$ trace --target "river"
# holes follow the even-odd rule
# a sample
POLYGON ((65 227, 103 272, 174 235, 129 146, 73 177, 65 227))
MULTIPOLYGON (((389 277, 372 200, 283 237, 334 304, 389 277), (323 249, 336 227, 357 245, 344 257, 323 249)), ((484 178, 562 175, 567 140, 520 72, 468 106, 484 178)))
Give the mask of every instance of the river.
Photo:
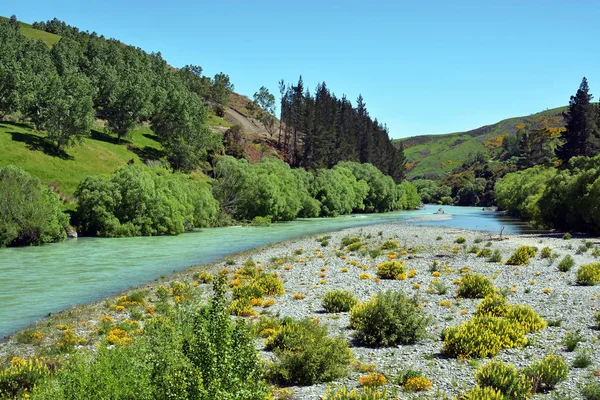
POLYGON ((108 239, 104 238, 84 238, 35 247, 0 249, 0 337, 27 326, 49 313, 54 313, 75 305, 95 301, 122 291, 128 288, 150 282, 163 275, 194 265, 209 263, 234 253, 273 243, 313 234, 340 230, 346 228, 390 222, 443 226, 486 231, 496 234, 505 226, 504 233, 520 233, 531 232, 527 225, 516 219, 489 212, 482 212, 481 208, 442 206, 447 214, 445 219, 430 221, 424 220, 424 216, 431 216, 440 206, 431 205, 420 210, 343 216, 332 218, 300 219, 292 222, 277 223, 267 227, 230 227, 202 229, 176 236, 144 237, 108 239))

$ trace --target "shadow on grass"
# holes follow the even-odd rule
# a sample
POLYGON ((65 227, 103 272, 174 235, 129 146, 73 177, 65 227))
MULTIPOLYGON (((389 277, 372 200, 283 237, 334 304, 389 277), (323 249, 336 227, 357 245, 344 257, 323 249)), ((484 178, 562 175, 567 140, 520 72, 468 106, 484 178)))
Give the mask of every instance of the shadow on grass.
POLYGON ((58 155, 56 152, 56 147, 50 143, 42 137, 33 134, 16 132, 7 132, 12 136, 12 140, 15 141, 25 143, 30 150, 37 151, 41 151, 46 154, 50 156, 57 157, 66 160, 72 160, 75 158, 63 151, 62 149, 58 155))
POLYGON ((144 148, 140 148, 135 146, 128 146, 128 149, 138 155, 143 162, 150 160, 157 160, 161 159, 165 155, 163 151, 152 147, 146 146, 144 148))
POLYGON ((101 141, 112 144, 131 144, 129 143, 131 142, 124 138, 121 138, 120 142, 119 139, 115 136, 111 135, 107 133, 95 130, 91 130, 91 138, 94 140, 101 141))
POLYGON ((152 133, 144 133, 142 134, 144 137, 157 142, 158 143, 160 143, 160 140, 158 136, 152 133))
POLYGON ((19 128, 26 129, 30 130, 33 129, 32 125, 28 123, 22 122, 16 122, 6 121, 2 121, 0 124, 0 125, 17 127, 19 128))

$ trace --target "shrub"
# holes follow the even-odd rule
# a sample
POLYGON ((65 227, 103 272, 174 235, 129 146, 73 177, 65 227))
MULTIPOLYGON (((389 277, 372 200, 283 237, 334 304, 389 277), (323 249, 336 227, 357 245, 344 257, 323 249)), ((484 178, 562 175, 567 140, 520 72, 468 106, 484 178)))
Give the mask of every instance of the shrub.
POLYGON ((504 349, 522 346, 527 343, 526 333, 523 327, 517 323, 508 319, 489 316, 476 316, 471 319, 457 326, 452 326, 446 329, 443 334, 444 345, 443 352, 450 357, 455 357, 460 359, 479 358, 494 356, 504 349))
POLYGON ((505 395, 507 399, 519 400, 529 398, 533 388, 532 381, 524 375, 512 364, 507 364, 501 361, 492 361, 487 363, 478 369, 475 375, 475 379, 480 387, 489 387, 494 388, 500 391, 505 395))
POLYGON ((573 352, 577 347, 579 343, 584 341, 584 340, 581 334, 580 330, 578 330, 574 332, 567 332, 564 339, 562 341, 566 348, 568 352, 573 352))
POLYGON ((324 296, 322 305, 326 312, 331 313, 344 312, 348 312, 353 307, 357 304, 357 299, 350 292, 342 290, 335 290, 327 292, 324 296))
POLYGON ((251 331, 254 336, 267 337, 274 335, 281 327, 281 322, 278 318, 265 316, 262 316, 254 322, 251 326, 251 331))
POLYGON ((213 281, 214 277, 214 275, 206 271, 202 271, 194 275, 194 278, 200 282, 201 283, 209 283, 213 281))
POLYGON ((392 250, 397 248, 398 246, 398 242, 390 241, 392 240, 387 240, 387 241, 383 243, 380 247, 381 250, 392 250))
POLYGON ((592 359, 588 353, 584 352, 579 352, 573 361, 572 366, 575 368, 586 368, 592 364, 592 359))
POLYGON ((42 186, 39 180, 18 167, 12 166, 0 167, 0 247, 11 246, 34 245, 61 241, 66 238, 65 230, 68 225, 68 216, 62 212, 62 204, 58 196, 50 188, 42 186))
POLYGON ((360 238, 358 237, 351 237, 345 236, 347 237, 343 237, 341 241, 341 247, 346 247, 354 243, 360 242, 360 238))
POLYGON ((493 253, 491 249, 489 248, 484 248, 480 250, 479 250, 476 255, 478 257, 487 257, 485 258, 491 257, 493 253))
POLYGON ((263 274, 256 280, 255 284, 262 289, 263 293, 268 296, 282 295, 285 291, 283 283, 278 277, 272 274, 263 274))
POLYGON ((568 254, 559 262, 559 263, 557 267, 559 271, 563 272, 567 272, 571 270, 574 265, 574 260, 572 256, 568 254))
POLYGON ((472 246, 471 246, 467 252, 467 253, 472 254, 477 254, 480 250, 478 246, 474 245, 472 246))
POLYGON ((530 258, 535 257, 537 250, 535 247, 529 246, 519 246, 512 255, 506 262, 507 265, 525 265, 529 263, 530 258))
POLYGON ((600 400, 600 382, 590 382, 585 386, 581 389, 581 393, 582 397, 586 400, 600 400))
POLYGON ((341 337, 333 338, 328 335, 327 326, 322 326, 313 320, 306 319, 299 321, 290 321, 283 325, 279 331, 267 344, 267 349, 273 350, 278 359, 270 368, 270 374, 274 379, 288 384, 305 385, 311 385, 322 382, 327 382, 345 376, 352 358, 352 354, 346 341, 341 337))
POLYGON ((38 385, 42 384, 50 375, 50 371, 48 367, 42 360, 37 358, 25 360, 20 358, 14 357, 6 369, 0 369, 0 398, 14 399, 23 397, 27 398, 30 392, 38 385))
POLYGON ((577 280, 578 284, 586 286, 592 286, 600 283, 600 262, 596 262, 598 263, 584 264, 580 266, 577 272, 577 280))
POLYGON ((377 270, 377 276, 383 279, 395 279, 401 274, 406 274, 406 267, 401 261, 393 261, 388 261, 380 263, 377 270))
POLYGON ((572 236, 569 232, 566 232, 563 236, 562 238, 565 240, 569 240, 573 237, 572 236))
POLYGON ((395 391, 389 391, 385 388, 381 389, 370 387, 366 387, 349 391, 347 387, 345 386, 338 389, 332 388, 328 388, 322 399, 323 400, 388 400, 393 398, 397 398, 395 391))
POLYGON ((476 308, 476 314, 481 316, 485 316, 487 315, 491 316, 500 317, 505 316, 508 312, 510 307, 506 299, 502 294, 498 293, 492 293, 479 302, 476 308))
POLYGON ((549 355, 545 357, 545 358, 534 363, 525 369, 525 374, 532 379, 533 385, 533 392, 537 393, 542 390, 552 390, 559 383, 567 378, 568 372, 568 367, 561 356, 549 355))
POLYGON ((524 305, 511 305, 506 315, 506 318, 517 323, 524 329, 526 333, 532 332, 544 329, 548 324, 540 317, 538 313, 533 310, 528 306, 524 305))
POLYGON ((386 384, 387 380, 384 375, 383 375, 379 373, 370 373, 372 374, 365 375, 360 377, 359 380, 358 385, 361 386, 373 387, 382 386, 386 384))
POLYGON ((600 327, 600 311, 594 313, 594 317, 598 326, 599 329, 600 327))
POLYGON ((496 291, 490 279, 480 274, 465 274, 461 279, 457 291, 458 296, 465 298, 483 298, 495 292, 496 291))
POLYGON ((358 250, 359 250, 362 245, 362 243, 360 242, 354 242, 347 246, 348 251, 354 252, 358 250))
POLYGON ((502 259, 500 251, 497 249, 495 249, 492 254, 488 257, 487 261, 490 262, 494 262, 498 263, 502 262, 502 259))
POLYGON ((417 296, 410 298, 402 292, 387 291, 377 295, 367 302, 359 304, 352 309, 350 318, 351 328, 356 329, 355 338, 362 344, 377 347, 413 343, 424 337, 427 326, 430 320, 421 309, 417 296))
POLYGON ((410 379, 421 377, 423 377, 423 373, 421 371, 408 368, 408 369, 400 371, 395 381, 396 385, 404 386, 406 382, 410 379))
POLYGON ((552 256, 552 249, 551 251, 550 247, 544 247, 541 251, 541 255, 540 253, 541 258, 551 258, 552 256))
POLYGON ((417 392, 426 391, 430 389, 432 385, 429 379, 425 377, 416 377, 407 379, 404 385, 405 390, 411 392, 417 392))
POLYGON ((468 392, 464 394, 457 399, 462 400, 506 400, 505 396, 504 396, 500 390, 490 387, 484 387, 476 386, 468 392))
POLYGON ((466 242, 466 238, 461 236, 462 237, 458 237, 455 241, 455 243, 460 244, 462 244, 466 242))
POLYGON ((250 225, 256 227, 263 227, 270 226, 272 223, 272 217, 270 216, 256 216, 251 220, 250 225))

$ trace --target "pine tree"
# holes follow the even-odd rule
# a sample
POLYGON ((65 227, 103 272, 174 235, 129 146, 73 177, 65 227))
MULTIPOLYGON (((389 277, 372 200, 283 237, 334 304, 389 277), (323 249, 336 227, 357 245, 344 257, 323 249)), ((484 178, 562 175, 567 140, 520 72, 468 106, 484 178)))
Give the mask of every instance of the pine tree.
POLYGON ((562 134, 563 144, 558 148, 557 155, 566 162, 572 157, 577 156, 592 156, 596 154, 600 148, 600 140, 597 122, 597 108, 591 102, 593 96, 589 93, 588 80, 584 77, 578 90, 575 96, 571 96, 568 110, 563 115, 566 122, 566 131, 562 134))

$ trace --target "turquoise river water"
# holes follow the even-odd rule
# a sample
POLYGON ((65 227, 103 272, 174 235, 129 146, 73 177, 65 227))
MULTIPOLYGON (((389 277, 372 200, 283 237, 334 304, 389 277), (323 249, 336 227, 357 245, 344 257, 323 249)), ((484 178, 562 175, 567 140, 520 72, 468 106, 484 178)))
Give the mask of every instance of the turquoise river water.
POLYGON ((302 219, 291 222, 273 224, 268 227, 230 227, 202 229, 177 236, 143 237, 113 239, 101 238, 84 238, 36 247, 0 249, 0 337, 27 326, 49 313, 54 313, 77 304, 92 302, 117 293, 131 287, 150 282, 163 275, 194 265, 209 263, 231 254, 268 244, 313 234, 388 222, 443 226, 486 231, 498 234, 502 226, 506 227, 504 233, 523 233, 531 230, 526 225, 518 220, 472 207, 442 207, 452 218, 435 221, 419 221, 420 217, 433 214, 440 206, 427 206, 422 210, 344 216, 333 218, 302 219))

